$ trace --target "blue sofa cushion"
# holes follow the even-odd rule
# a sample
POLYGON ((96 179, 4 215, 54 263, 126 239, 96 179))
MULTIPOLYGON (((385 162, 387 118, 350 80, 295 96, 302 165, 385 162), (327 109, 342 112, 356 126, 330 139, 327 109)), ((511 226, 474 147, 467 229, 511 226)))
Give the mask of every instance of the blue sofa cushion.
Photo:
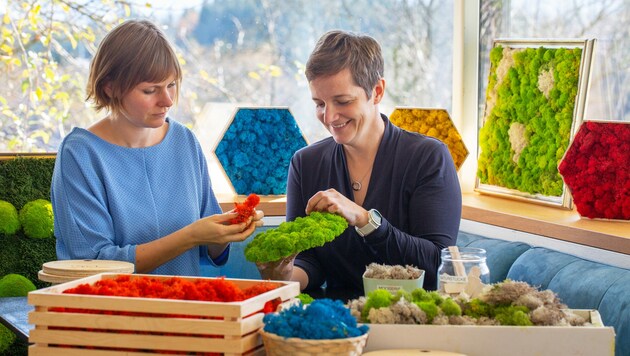
POLYGON ((606 291, 601 301, 598 309, 605 325, 614 325, 616 336, 616 355, 630 355, 630 271, 618 269, 621 271, 615 271, 621 275, 606 291))
POLYGON ((254 237, 255 235, 275 226, 263 226, 257 228, 255 232, 244 241, 236 242, 231 243, 230 254, 227 262, 222 266, 218 268, 205 264, 201 264, 201 275, 205 277, 218 277, 223 276, 227 278, 250 279, 254 279, 259 280, 261 277, 255 263, 246 260, 244 253, 244 249, 254 237))
POLYGON ((506 279, 509 269, 517 258, 532 247, 528 244, 520 242, 513 242, 496 239, 486 238, 477 235, 461 232, 458 235, 457 247, 471 247, 482 248, 486 250, 487 264, 490 270, 490 283, 495 283, 500 282, 506 279))
POLYGON ((527 251, 517 258, 507 274, 507 278, 514 280, 523 281, 540 289, 548 289, 549 284, 558 271, 570 264, 582 260, 577 257, 545 248, 541 247, 534 247, 527 251))
POLYGON ((579 309, 599 309, 604 295, 611 285, 612 285, 621 277, 624 270, 611 266, 604 265, 600 263, 584 260, 579 260, 569 264, 559 270, 549 283, 548 288, 555 291, 562 301, 572 308, 579 309))
POLYGON ((564 304, 573 309, 597 309, 605 326, 614 326, 615 334, 615 355, 630 355, 630 270, 619 268, 601 263, 590 261, 568 254, 540 247, 535 247, 522 254, 514 263, 508 274, 508 278, 527 282, 541 289, 549 289, 555 292, 564 304))

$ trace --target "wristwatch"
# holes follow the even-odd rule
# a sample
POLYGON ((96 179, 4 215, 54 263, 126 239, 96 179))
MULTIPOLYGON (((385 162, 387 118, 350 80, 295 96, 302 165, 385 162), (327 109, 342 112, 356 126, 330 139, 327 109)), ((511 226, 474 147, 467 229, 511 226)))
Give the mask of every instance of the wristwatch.
POLYGON ((368 212, 368 224, 360 228, 355 225, 355 229, 360 236, 364 237, 376 230, 381 226, 382 216, 378 210, 374 209, 370 209, 368 212))

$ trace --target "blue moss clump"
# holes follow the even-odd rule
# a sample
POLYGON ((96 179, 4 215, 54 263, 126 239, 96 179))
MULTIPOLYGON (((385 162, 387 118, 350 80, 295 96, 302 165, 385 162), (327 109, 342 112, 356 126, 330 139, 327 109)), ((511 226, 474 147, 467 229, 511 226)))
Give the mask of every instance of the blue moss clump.
POLYGON ((27 296, 28 292, 32 291, 36 289, 35 285, 27 278, 21 275, 12 273, 4 276, 0 281, 0 298, 7 297, 22 297, 27 296))
POLYGON ((52 205, 49 200, 42 199, 39 199, 26 203, 19 212, 19 219, 24 231, 25 235, 32 238, 49 238, 53 236, 53 214, 52 205))
POLYGON ((263 195, 273 195, 286 194, 286 185, 288 169, 292 155, 307 144, 294 118, 288 109, 278 108, 241 108, 237 112, 226 132, 215 150, 216 155, 232 184, 237 194, 246 195, 252 193, 263 195))
POLYGON ((357 321, 351 314, 349 309, 339 300, 323 299, 318 299, 307 305, 299 303, 288 308, 282 310, 278 313, 268 314, 264 316, 263 321, 265 325, 264 331, 284 337, 294 337, 304 339, 336 339, 358 337, 368 332, 369 328, 367 325, 357 326, 357 321))
POLYGON ((18 216, 18 212, 14 205, 6 201, 0 200, 0 234, 11 235, 15 234, 20 228, 20 222, 18 216))

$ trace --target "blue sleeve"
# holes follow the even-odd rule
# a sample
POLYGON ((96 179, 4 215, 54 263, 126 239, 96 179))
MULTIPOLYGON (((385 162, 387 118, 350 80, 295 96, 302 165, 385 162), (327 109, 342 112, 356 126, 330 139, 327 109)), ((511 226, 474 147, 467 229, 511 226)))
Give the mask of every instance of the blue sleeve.
MULTIPOLYGON (((213 190, 207 161, 201 147, 196 139, 194 139, 201 164, 200 168, 202 177, 207 177, 207 179, 201 179, 201 212, 200 218, 202 218, 217 214, 221 214, 222 210, 213 190)), ((230 250, 230 245, 229 243, 225 250, 217 258, 213 259, 209 256, 208 248, 207 245, 200 245, 200 260, 201 264, 208 264, 215 267, 223 266, 228 261, 230 250)))
POLYGON ((89 157, 81 155, 81 147, 69 145, 64 141, 57 155, 52 179, 51 192, 51 201, 53 206, 55 235, 57 239, 56 250, 58 259, 101 259, 127 261, 135 264, 135 245, 128 245, 117 246, 114 242, 115 233, 112 218, 108 209, 106 191, 94 176, 94 172, 90 170, 89 157))

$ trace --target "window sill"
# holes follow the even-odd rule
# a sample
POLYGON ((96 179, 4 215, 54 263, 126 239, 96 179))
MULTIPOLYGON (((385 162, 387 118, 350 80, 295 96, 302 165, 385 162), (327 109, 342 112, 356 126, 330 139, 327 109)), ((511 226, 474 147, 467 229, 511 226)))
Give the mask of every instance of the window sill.
MULTIPOLYGON (((622 221, 615 221, 593 220, 583 218, 574 210, 566 210, 515 200, 473 193, 464 193, 463 200, 462 219, 469 220, 537 235, 630 255, 630 222, 622 221)), ((264 211, 266 217, 277 216, 284 216, 286 209, 286 197, 282 195, 275 196, 261 196, 261 201, 257 209, 264 211)), ((217 197, 224 212, 233 209, 235 201, 241 202, 245 200, 245 196, 227 195, 217 195, 217 197)))
POLYGON ((576 210, 568 210, 540 205, 521 201, 472 193, 464 193, 463 200, 462 218, 469 220, 519 231, 579 244, 617 252, 630 255, 630 222, 618 221, 593 220, 581 217, 576 210))

